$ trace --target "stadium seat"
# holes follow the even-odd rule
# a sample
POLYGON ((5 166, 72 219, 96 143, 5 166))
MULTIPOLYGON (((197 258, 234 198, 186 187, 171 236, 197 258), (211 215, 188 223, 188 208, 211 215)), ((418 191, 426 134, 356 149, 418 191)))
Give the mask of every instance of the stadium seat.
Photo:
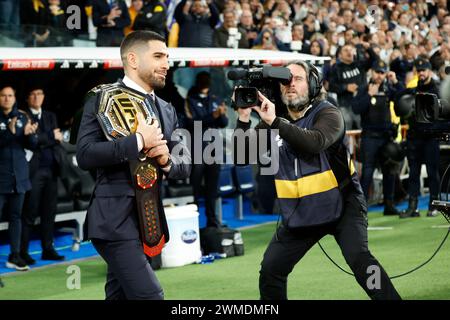
POLYGON ((235 184, 237 191, 237 202, 236 217, 241 220, 243 219, 243 195, 247 194, 255 190, 255 184, 253 176, 253 171, 251 165, 244 166, 234 166, 233 173, 235 184))
POLYGON ((234 165, 228 164, 221 164, 220 169, 218 187, 218 197, 216 201, 216 213, 219 221, 221 224, 223 219, 222 206, 222 197, 228 197, 232 195, 235 196, 236 188, 233 181, 233 169, 234 165))

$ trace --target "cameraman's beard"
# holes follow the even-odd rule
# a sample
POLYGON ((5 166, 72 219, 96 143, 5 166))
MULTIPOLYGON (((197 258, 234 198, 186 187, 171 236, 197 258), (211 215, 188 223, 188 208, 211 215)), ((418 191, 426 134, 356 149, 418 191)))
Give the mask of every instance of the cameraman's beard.
POLYGON ((307 93, 305 95, 299 96, 292 100, 290 100, 284 95, 282 95, 282 99, 283 103, 287 106, 287 108, 293 112, 299 112, 303 110, 308 106, 310 101, 307 93))

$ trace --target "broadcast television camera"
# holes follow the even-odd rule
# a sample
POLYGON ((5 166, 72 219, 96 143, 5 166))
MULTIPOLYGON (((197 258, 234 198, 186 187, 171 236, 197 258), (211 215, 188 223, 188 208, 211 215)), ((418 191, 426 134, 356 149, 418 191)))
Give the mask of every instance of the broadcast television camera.
MULTIPOLYGON (((416 96, 416 103, 415 107, 416 111, 416 121, 423 123, 432 123, 434 132, 442 139, 450 143, 450 77, 447 77, 441 85, 440 94, 443 99, 438 99, 436 95, 421 95, 418 100, 416 96)), ((440 196, 441 200, 433 200, 432 204, 437 210, 441 212, 450 224, 450 203, 449 199, 450 183, 450 163, 441 178, 440 196)), ((445 73, 449 74, 448 66, 445 73)))
POLYGON ((290 82, 292 77, 290 70, 284 67, 275 67, 268 65, 249 67, 248 69, 238 68, 230 70, 227 76, 231 80, 241 80, 243 87, 236 88, 235 93, 235 104, 236 108, 246 108, 260 104, 258 97, 258 91, 259 91, 270 100, 274 103, 275 97, 275 89, 279 82, 287 86, 290 82))

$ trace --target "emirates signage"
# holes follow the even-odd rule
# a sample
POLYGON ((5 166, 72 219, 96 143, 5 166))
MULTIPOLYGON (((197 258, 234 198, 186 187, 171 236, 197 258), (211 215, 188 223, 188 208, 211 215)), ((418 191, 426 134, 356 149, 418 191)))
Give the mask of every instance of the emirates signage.
POLYGON ((50 59, 9 59, 2 61, 2 67, 1 69, 5 71, 10 70, 52 70, 55 65, 55 61, 50 59))

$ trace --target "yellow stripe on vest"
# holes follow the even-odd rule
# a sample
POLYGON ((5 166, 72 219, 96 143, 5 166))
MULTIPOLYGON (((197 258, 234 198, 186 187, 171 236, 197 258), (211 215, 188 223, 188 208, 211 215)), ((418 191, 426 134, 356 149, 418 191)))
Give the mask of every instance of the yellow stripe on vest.
POLYGON ((356 172, 353 160, 350 160, 350 175, 352 175, 356 172))
POLYGON ((306 196, 324 192, 338 187, 337 181, 331 169, 324 172, 301 178, 297 180, 283 180, 275 179, 275 184, 277 192, 277 196, 280 198, 301 198, 306 196))

